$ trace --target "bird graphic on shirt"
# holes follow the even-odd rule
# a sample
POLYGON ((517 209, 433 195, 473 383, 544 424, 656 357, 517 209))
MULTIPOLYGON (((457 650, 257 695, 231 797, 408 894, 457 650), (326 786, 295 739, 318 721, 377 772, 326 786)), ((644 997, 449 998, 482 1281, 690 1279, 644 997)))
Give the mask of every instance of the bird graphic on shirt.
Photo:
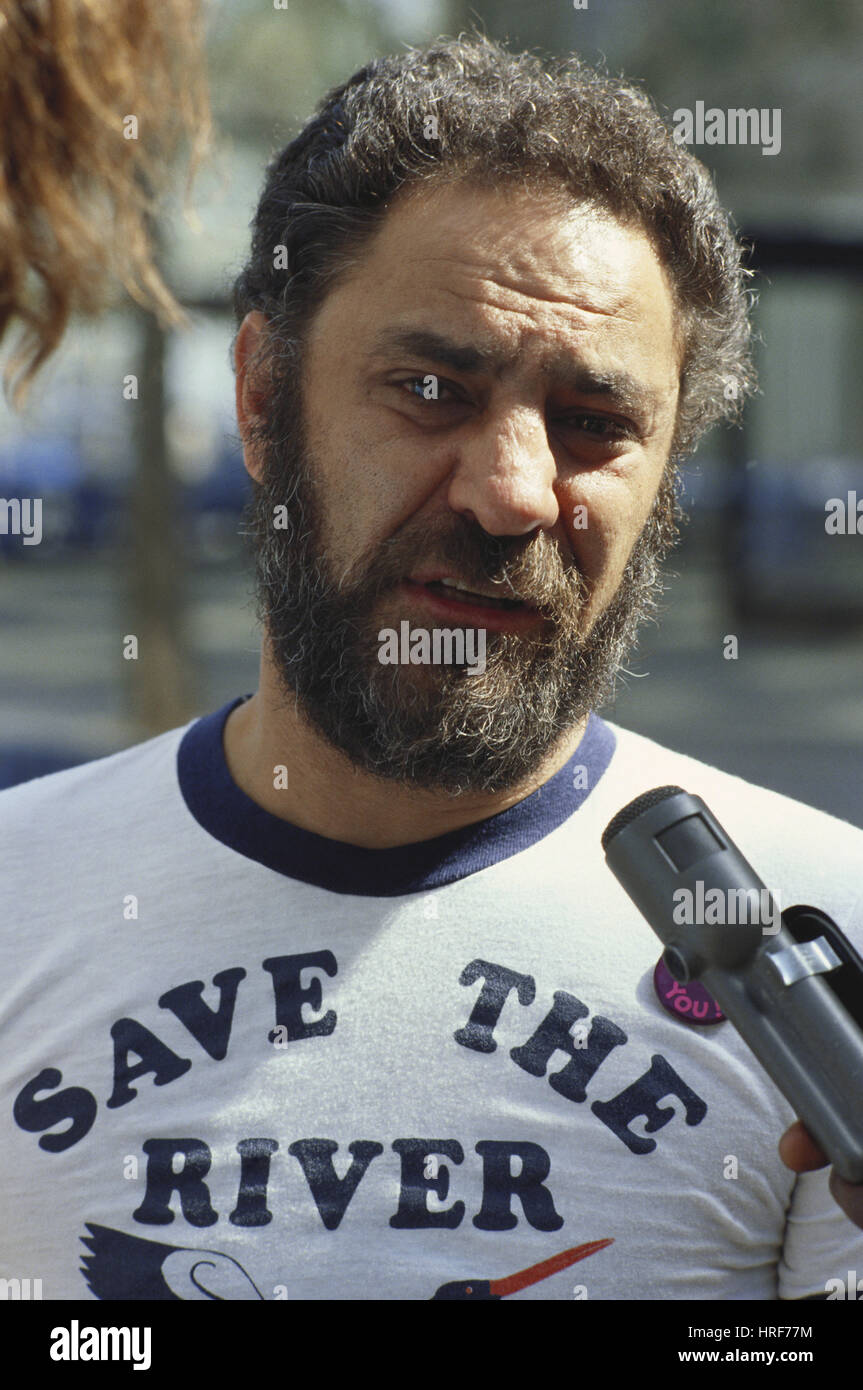
POLYGON ((80 1239, 91 1253, 82 1257, 82 1273, 93 1294, 100 1300, 248 1301, 262 1300, 263 1296, 240 1264, 233 1258, 217 1251, 186 1248, 149 1240, 92 1223, 84 1223, 90 1235, 80 1239))
POLYGON ((542 1280, 614 1243, 613 1238, 605 1238, 573 1247, 515 1274, 500 1279, 488 1280, 475 1279, 450 1282, 439 1287, 431 1301, 442 1300, 484 1301, 501 1299, 542 1280))
MULTIPOLYGON (((81 1272, 95 1297, 104 1301, 263 1301, 263 1296, 245 1270, 234 1258, 217 1251, 181 1247, 142 1238, 89 1222, 85 1225, 89 1235, 80 1238, 90 1253, 82 1258, 81 1272)), ((614 1243, 610 1237, 568 1249, 515 1274, 495 1280, 476 1279, 445 1283, 433 1294, 433 1300, 498 1300, 544 1279, 614 1243)))

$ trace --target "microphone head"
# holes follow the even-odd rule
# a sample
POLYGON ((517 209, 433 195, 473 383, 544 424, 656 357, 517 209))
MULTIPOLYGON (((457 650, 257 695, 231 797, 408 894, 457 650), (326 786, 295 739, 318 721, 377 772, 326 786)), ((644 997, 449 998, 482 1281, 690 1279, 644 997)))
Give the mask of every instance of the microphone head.
POLYGON ((674 795, 682 794, 684 790, 678 786, 669 785, 652 789, 641 794, 621 809, 608 824, 601 838, 602 847, 605 852, 611 840, 636 818, 662 801, 674 795))

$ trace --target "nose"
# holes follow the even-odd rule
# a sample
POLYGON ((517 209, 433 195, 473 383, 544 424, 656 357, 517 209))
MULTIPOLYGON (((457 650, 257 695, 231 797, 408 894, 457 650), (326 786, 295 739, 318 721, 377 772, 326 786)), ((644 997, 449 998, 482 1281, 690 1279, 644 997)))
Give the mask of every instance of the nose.
POLYGON ((486 422, 461 442, 458 461, 450 480, 448 503, 452 509, 477 522, 488 534, 506 536, 527 534, 539 528, 552 529, 558 521, 560 510, 555 490, 557 465, 549 444, 544 417, 538 410, 518 409, 486 422))

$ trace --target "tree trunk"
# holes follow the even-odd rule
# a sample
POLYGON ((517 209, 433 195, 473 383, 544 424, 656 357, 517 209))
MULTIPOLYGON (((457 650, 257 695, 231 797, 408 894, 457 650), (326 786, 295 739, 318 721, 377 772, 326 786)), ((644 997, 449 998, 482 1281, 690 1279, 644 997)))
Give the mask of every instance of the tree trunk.
POLYGON ((125 660, 131 715, 139 735, 148 737, 187 722, 193 713, 193 676, 186 631, 185 590, 190 539, 182 525, 179 482, 173 469, 165 426, 164 368, 166 352, 166 334, 152 313, 136 313, 140 329, 137 401, 127 402, 134 415, 133 441, 134 471, 129 498, 128 624, 123 635, 137 637, 137 659, 125 660))

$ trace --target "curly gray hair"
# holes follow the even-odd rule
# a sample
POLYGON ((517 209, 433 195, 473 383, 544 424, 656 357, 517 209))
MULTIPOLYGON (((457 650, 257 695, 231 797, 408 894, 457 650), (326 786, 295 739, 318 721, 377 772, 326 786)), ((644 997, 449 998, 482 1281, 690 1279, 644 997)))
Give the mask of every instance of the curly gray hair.
POLYGON ((527 53, 513 54, 482 35, 435 42, 371 62, 328 94, 299 135, 271 161, 254 221, 250 257, 234 283, 234 307, 238 325, 249 311, 258 309, 267 317, 270 364, 299 360, 303 330, 341 273, 355 262, 386 214, 387 203, 401 187, 419 182, 469 180, 485 186, 506 181, 557 186, 646 231, 673 283, 683 349, 679 403, 671 461, 687 456, 709 425, 736 417, 755 384, 750 352, 750 295, 742 250, 705 167, 674 139, 649 98, 636 87, 585 64, 577 56, 544 60, 527 53), (286 247, 287 270, 276 267, 275 247, 286 247))

